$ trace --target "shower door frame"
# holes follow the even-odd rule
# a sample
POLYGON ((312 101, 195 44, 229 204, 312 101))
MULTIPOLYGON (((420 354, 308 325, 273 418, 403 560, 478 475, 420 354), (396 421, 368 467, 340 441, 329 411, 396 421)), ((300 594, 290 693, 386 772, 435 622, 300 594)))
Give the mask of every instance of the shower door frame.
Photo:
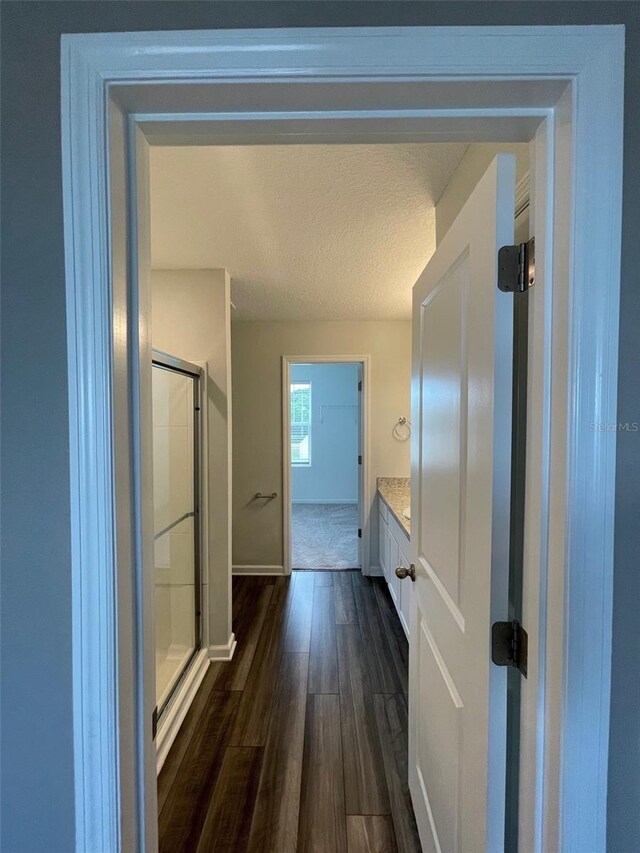
MULTIPOLYGON (((173 355, 154 349, 152 349, 152 370, 154 366, 180 374, 193 380, 194 386, 193 403, 194 407, 193 428, 193 504, 194 536, 194 612, 195 618, 194 647, 170 692, 160 708, 156 705, 154 716, 157 725, 167 723, 168 717, 162 717, 175 703, 178 693, 203 646, 202 547, 202 530, 201 517, 202 495, 202 478, 201 474, 202 458, 202 382, 204 371, 199 366, 173 355)), ((154 607, 153 621, 155 629, 156 616, 154 607)))

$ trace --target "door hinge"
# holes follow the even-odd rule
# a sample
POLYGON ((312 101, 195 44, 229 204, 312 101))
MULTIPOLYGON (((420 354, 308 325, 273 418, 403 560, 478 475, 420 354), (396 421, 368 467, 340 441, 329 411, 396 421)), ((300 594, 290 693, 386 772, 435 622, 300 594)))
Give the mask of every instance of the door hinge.
POLYGON ((157 733, 158 723, 158 710, 157 706, 153 709, 152 718, 152 740, 155 741, 157 733))
POLYGON ((358 455, 358 465, 362 465, 362 455, 358 455))
POLYGON ((516 619, 508 622, 495 622, 492 627, 492 657, 493 663, 499 666, 511 666, 517 668, 527 678, 528 640, 527 633, 516 619))
POLYGON ((358 538, 362 538, 362 529, 360 528, 358 528, 358 538))
POLYGON ((535 241, 532 237, 528 242, 515 245, 502 246, 498 252, 498 288, 504 292, 525 292, 535 283, 535 241))
POLYGON ((358 383, 358 391, 362 391, 363 387, 363 383, 362 380, 359 380, 358 383))

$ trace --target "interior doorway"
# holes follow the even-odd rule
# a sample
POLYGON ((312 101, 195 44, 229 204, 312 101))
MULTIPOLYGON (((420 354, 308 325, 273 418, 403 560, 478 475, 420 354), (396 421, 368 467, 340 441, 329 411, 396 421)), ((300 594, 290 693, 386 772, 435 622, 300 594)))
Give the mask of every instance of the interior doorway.
POLYGON ((123 826, 126 846, 154 849, 155 773, 146 661, 140 661, 147 589, 139 581, 149 563, 147 529, 138 520, 148 465, 138 456, 139 419, 146 417, 143 374, 149 359, 146 326, 148 220, 146 208, 147 145, 151 138, 208 139, 307 133, 307 138, 361 139, 363 134, 441 135, 520 138, 536 144, 536 234, 545 233, 534 295, 537 349, 533 361, 539 416, 531 433, 540 447, 535 500, 530 501, 537 541, 532 554, 530 625, 535 627, 540 678, 529 676, 528 777, 529 833, 564 849, 603 849, 608 717, 613 478, 615 451, 581 425, 615 418, 619 260, 623 34, 614 28, 546 28, 542 31, 514 28, 453 28, 291 32, 284 51, 282 33, 103 34, 65 37, 63 69, 63 158, 65 174, 65 240, 67 252, 73 521, 74 645, 74 695, 77 700, 77 838, 87 848, 119 849, 123 826), (202 113, 202 104, 223 103, 228 112, 202 113), (266 95, 277 94, 280 113, 269 110, 266 95), (562 597, 562 590, 579 588, 583 595, 562 597), (123 326, 133 309, 142 319, 123 326))
POLYGON ((361 569, 369 564, 369 533, 367 520, 369 463, 367 401, 370 367, 370 356, 352 355, 283 356, 282 382, 283 418, 283 529, 285 575, 294 569, 330 571, 334 570, 361 569))
POLYGON ((357 362, 327 363, 292 363, 290 369, 289 394, 289 457, 291 492, 291 560, 293 569, 334 570, 362 568, 361 543, 361 470, 363 461, 361 424, 362 364, 357 362))

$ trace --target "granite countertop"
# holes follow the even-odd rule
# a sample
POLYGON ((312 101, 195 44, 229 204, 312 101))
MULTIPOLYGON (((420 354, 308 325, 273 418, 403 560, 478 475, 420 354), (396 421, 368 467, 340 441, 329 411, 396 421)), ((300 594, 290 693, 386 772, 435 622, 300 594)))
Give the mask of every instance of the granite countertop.
POLYGON ((393 515, 404 530, 410 537, 410 529, 411 525, 410 520, 402 512, 410 507, 411 499, 411 479, 408 477, 379 477, 377 480, 377 489, 380 496, 384 501, 393 515))

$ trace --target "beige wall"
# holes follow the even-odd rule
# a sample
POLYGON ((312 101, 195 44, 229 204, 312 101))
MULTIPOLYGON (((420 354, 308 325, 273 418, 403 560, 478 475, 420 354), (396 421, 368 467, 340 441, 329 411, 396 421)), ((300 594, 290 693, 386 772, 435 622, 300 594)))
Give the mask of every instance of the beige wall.
MULTIPOLYGON (((392 438, 392 428, 400 415, 410 416, 411 323, 407 321, 234 322, 232 329, 233 415, 233 566, 283 566, 282 442, 282 356, 371 355, 370 398, 370 491, 373 499, 376 476, 410 476, 409 442, 401 443, 392 438), (278 490, 278 499, 270 502, 255 502, 250 499, 258 491, 268 492, 278 490)), ((372 523, 368 525, 371 544, 371 564, 377 568, 377 513, 371 513, 372 523)))
POLYGON ((208 555, 208 570, 203 569, 205 613, 208 630, 208 643, 213 654, 228 644, 231 632, 231 436, 230 287, 229 276, 225 270, 153 270, 152 275, 152 341, 155 348, 193 362, 207 362, 208 373, 203 391, 206 401, 208 486, 203 497, 202 517, 207 529, 208 555))
POLYGON ((516 173, 516 182, 520 181, 529 170, 529 143, 473 143, 469 146, 436 206, 436 241, 438 245, 460 211, 465 202, 497 153, 513 153, 517 156, 516 173))

